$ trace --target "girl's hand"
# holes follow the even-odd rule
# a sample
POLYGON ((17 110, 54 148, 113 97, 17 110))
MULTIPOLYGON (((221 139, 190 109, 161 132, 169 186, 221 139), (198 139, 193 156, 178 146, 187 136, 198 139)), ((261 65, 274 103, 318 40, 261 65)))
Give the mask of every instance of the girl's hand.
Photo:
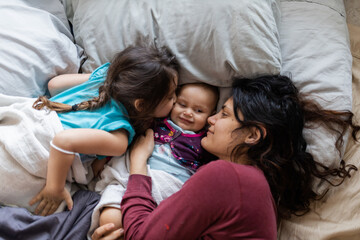
POLYGON ((95 230, 92 236, 92 240, 109 240, 122 239, 121 237, 123 236, 124 230, 121 228, 116 230, 114 224, 110 223, 99 227, 95 230))
POLYGON ((145 134, 145 136, 139 136, 136 140, 130 151, 130 174, 138 174, 147 175, 147 169, 146 164, 148 159, 151 155, 153 151, 154 145, 154 138, 153 134, 154 134, 152 129, 148 129, 145 134))
POLYGON ((57 192, 51 190, 45 186, 29 203, 31 205, 35 204, 36 202, 40 202, 39 203, 34 213, 38 215, 39 214, 42 216, 46 216, 54 213, 64 199, 66 203, 69 210, 71 210, 73 206, 73 202, 70 194, 65 188, 61 191, 57 192))

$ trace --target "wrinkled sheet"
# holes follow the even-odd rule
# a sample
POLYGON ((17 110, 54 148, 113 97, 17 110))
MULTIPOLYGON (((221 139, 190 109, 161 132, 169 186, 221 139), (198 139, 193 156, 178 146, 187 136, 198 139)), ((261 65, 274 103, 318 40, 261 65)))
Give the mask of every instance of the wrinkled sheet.
POLYGON ((54 214, 46 217, 33 215, 30 212, 23 208, 11 207, 0 207, 0 240, 18 239, 25 240, 85 240, 90 224, 92 211, 99 200, 100 196, 94 192, 82 190, 80 190, 73 195, 74 205, 72 211, 66 211, 54 214))

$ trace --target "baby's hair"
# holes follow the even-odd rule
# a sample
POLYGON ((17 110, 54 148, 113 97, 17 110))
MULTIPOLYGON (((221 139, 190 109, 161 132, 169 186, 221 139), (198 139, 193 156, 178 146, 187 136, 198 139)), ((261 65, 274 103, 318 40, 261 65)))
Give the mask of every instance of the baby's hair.
POLYGON ((219 101, 219 91, 218 87, 206 83, 200 82, 196 82, 198 83, 191 83, 183 84, 178 87, 176 91, 176 95, 178 96, 183 88, 183 87, 191 85, 193 86, 197 86, 209 91, 213 93, 215 97, 214 105, 214 109, 212 109, 214 113, 215 113, 218 101, 219 101))
POLYGON ((66 104, 49 101, 45 96, 39 97, 32 106, 36 109, 42 109, 43 107, 60 112, 66 112, 84 110, 92 110, 103 106, 111 99, 122 103, 128 112, 131 123, 138 135, 142 134, 146 129, 150 127, 155 109, 160 102, 167 96, 178 75, 179 66, 175 56, 173 55, 165 48, 158 49, 151 46, 131 46, 118 53, 112 60, 108 70, 106 79, 103 85, 99 87, 99 96, 86 101, 81 102, 73 106, 66 104), (137 111, 134 105, 136 99, 142 99, 142 111, 137 111))

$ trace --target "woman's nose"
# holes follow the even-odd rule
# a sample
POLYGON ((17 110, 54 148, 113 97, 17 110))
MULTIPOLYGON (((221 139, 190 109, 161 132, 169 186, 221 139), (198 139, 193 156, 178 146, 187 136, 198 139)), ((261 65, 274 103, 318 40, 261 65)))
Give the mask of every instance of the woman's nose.
POLYGON ((215 114, 209 117, 208 118, 207 120, 210 125, 211 125, 215 124, 216 120, 216 118, 217 114, 215 114))

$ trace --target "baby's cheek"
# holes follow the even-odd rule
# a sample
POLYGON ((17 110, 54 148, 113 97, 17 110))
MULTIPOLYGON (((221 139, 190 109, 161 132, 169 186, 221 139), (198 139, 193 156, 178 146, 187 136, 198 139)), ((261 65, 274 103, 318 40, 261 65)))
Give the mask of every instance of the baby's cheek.
POLYGON ((207 118, 208 118, 206 115, 205 117, 201 117, 198 121, 200 126, 201 124, 204 128, 207 123, 207 118))

